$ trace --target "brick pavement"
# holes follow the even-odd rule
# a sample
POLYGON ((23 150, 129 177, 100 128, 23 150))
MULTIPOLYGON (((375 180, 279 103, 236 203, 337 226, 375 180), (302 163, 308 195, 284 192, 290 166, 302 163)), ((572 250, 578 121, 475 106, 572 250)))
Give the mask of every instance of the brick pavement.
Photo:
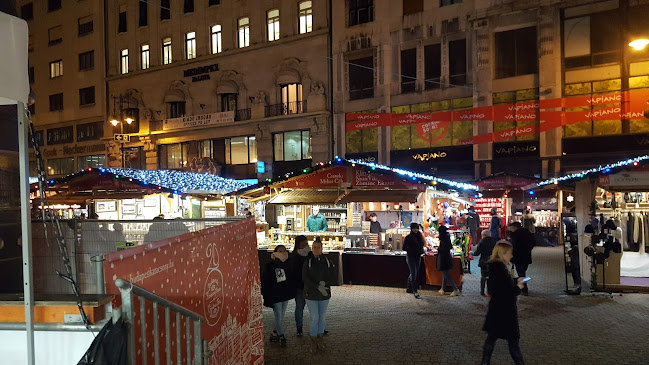
MULTIPOLYGON (((333 295, 327 315, 327 328, 331 333, 326 337, 327 353, 314 356, 308 353, 310 339, 295 337, 294 302, 290 302, 284 324, 287 331, 288 346, 284 349, 267 341, 273 326, 273 311, 264 307, 265 347, 265 362, 271 364, 479 364, 485 333, 481 331, 488 300, 479 295, 479 269, 474 266, 472 275, 465 275, 463 295, 459 297, 439 296, 435 290, 421 290, 422 299, 418 300, 401 288, 394 288, 348 285, 333 288, 333 295)), ((533 280, 530 284, 530 296, 519 298, 519 313, 521 333, 521 347, 527 364, 649 364, 649 296, 645 294, 632 294, 616 295, 613 299, 585 294, 578 296, 565 296, 562 249, 537 247, 534 251, 534 262, 528 271, 533 280)), ((498 341, 491 364, 512 364, 505 341, 498 341)), ((305 333, 308 333, 309 311, 305 308, 305 333)))

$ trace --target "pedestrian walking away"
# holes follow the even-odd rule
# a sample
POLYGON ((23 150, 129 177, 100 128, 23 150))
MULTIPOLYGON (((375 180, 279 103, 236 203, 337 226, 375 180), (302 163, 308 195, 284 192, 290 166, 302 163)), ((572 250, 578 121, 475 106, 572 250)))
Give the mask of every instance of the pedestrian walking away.
POLYGON ((478 245, 476 250, 471 254, 474 256, 480 256, 479 262, 479 266, 481 270, 480 289, 480 295, 485 297, 485 288, 488 277, 488 262, 492 254, 494 246, 496 245, 496 241, 491 237, 491 232, 487 230, 483 230, 481 233, 482 239, 478 245))
POLYGON ((304 296, 304 283, 302 279, 302 268, 307 257, 311 251, 311 248, 309 247, 307 237, 303 235, 300 235, 295 238, 294 252, 293 250, 292 257, 296 274, 297 272, 296 279, 295 312, 294 314, 297 331, 296 332, 297 337, 303 337, 303 316, 306 303, 304 296))
MULTIPOLYGON (((509 224, 508 229, 511 233, 511 243, 513 247, 513 257, 512 262, 515 267, 517 275, 522 278, 526 277, 526 272, 529 266, 532 262, 532 249, 534 248, 535 242, 533 234, 523 227, 520 222, 514 222, 509 224)), ((524 286, 522 291, 523 295, 528 295, 527 282, 524 286)))
POLYGON ((417 299, 421 298, 418 292, 418 275, 421 262, 421 256, 424 252, 424 246, 425 242, 418 223, 413 222, 410 226, 411 230, 410 234, 408 234, 404 240, 403 246, 403 250, 406 251, 406 260, 409 270, 409 275, 407 281, 407 293, 412 293, 417 299))
POLYGON ((500 239, 500 231, 502 227, 502 221, 498 213, 496 208, 492 208, 490 212, 492 217, 489 230, 490 230, 492 238, 497 241, 500 239))
POLYGON ((325 350, 324 335, 326 324, 326 312, 331 296, 331 287, 334 277, 334 264, 323 254, 322 243, 319 239, 312 243, 312 250, 309 254, 303 265, 302 272, 302 278, 304 282, 304 295, 311 319, 310 324, 310 334, 312 342, 312 352, 325 350))
POLYGON ((520 334, 517 309, 517 297, 523 287, 522 277, 515 283, 508 271, 513 254, 513 247, 506 240, 501 240, 495 246, 488 264, 489 268, 488 291, 491 297, 485 322, 482 329, 488 333, 483 347, 482 365, 489 365, 497 339, 507 339, 510 354, 516 365, 524 365, 524 360, 519 346, 520 334))
POLYGON ((274 330, 270 338, 270 342, 279 342, 284 348, 287 343, 283 328, 282 321, 286 312, 288 301, 294 298, 296 293, 295 280, 296 274, 292 260, 289 260, 289 255, 284 245, 278 245, 271 256, 271 261, 267 265, 262 280, 261 292, 264 299, 264 306, 273 308, 274 316, 274 330))
POLYGON ((450 296, 455 296, 460 295, 460 291, 451 276, 449 271, 453 268, 453 256, 452 252, 453 248, 448 230, 446 226, 441 226, 438 231, 440 243, 437 255, 436 267, 438 271, 442 272, 442 285, 439 293, 443 295, 445 291, 446 284, 450 284, 453 290, 450 296))
POLYGON ((536 218, 532 214, 531 209, 527 209, 525 213, 522 217, 522 227, 534 234, 536 233, 535 226, 536 222, 536 218))

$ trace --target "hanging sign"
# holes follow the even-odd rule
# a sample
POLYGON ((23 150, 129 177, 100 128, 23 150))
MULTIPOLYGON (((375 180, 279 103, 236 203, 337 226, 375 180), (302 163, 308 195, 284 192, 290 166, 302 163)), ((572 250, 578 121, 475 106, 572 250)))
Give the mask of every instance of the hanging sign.
POLYGON ((284 185, 285 188, 300 188, 323 187, 337 187, 341 184, 347 181, 347 167, 336 167, 334 168, 321 170, 286 182, 284 185))
POLYGON ((163 130, 172 130, 221 124, 226 123, 234 123, 234 111, 227 111, 225 112, 213 113, 201 115, 183 117, 167 119, 163 120, 163 130))

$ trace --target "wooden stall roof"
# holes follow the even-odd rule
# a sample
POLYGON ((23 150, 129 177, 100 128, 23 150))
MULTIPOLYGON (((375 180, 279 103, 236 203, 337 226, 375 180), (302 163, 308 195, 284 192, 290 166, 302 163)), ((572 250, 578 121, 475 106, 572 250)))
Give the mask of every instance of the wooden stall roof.
POLYGON ((339 199, 338 203, 365 202, 409 202, 413 203, 417 201, 420 193, 422 192, 414 189, 402 190, 373 189, 375 190, 354 190, 347 192, 344 196, 339 199))
POLYGON ((343 194, 343 192, 338 190, 326 190, 304 189, 299 189, 295 190, 284 191, 270 199, 268 203, 271 204, 334 204, 343 194))

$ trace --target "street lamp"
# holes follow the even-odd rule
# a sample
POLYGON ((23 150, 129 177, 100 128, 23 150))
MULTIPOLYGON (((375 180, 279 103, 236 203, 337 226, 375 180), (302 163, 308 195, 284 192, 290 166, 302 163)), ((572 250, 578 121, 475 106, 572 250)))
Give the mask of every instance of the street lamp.
POLYGON ((638 39, 631 41, 628 45, 637 51, 641 51, 641 50, 645 49, 646 46, 649 45, 649 39, 647 39, 641 38, 643 39, 638 39))
MULTIPOLYGON (((124 111, 123 107, 124 97, 121 95, 118 96, 111 96, 113 103, 113 108, 111 116, 109 121, 115 128, 119 123, 120 127, 120 135, 114 135, 114 140, 119 141, 121 145, 120 150, 122 158, 122 167, 125 168, 124 143, 128 141, 124 134, 124 123, 125 121, 130 126, 135 120, 131 115, 127 115, 124 119, 124 111), (118 120, 117 113, 118 115, 116 105, 119 100, 119 118, 118 120), (123 122, 119 119, 122 119, 124 122, 123 122)), ((130 103, 130 99, 129 101, 127 97, 127 103, 130 103)))

